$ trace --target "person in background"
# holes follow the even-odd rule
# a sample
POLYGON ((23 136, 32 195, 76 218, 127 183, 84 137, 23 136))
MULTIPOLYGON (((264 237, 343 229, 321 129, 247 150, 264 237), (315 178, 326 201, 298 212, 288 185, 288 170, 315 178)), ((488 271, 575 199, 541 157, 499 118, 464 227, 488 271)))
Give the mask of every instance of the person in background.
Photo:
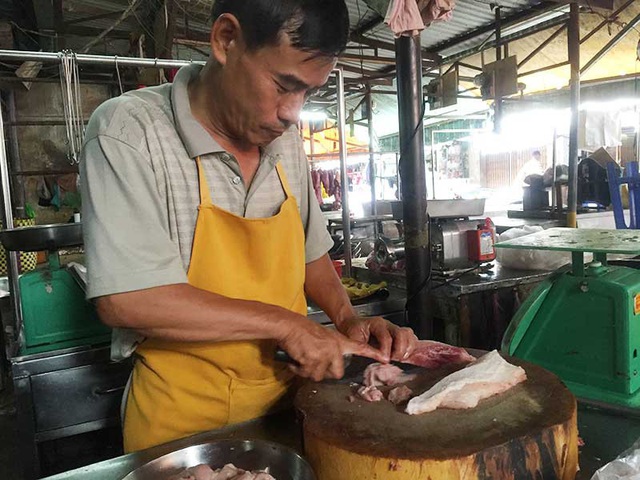
POLYGON ((135 361, 124 408, 124 447, 128 453, 201 432, 259 417, 282 407, 289 398, 294 374, 311 379, 339 378, 344 374, 343 354, 353 353, 384 362, 406 358, 418 342, 414 334, 379 317, 360 318, 353 308, 326 252, 333 246, 315 198, 307 162, 296 125, 305 100, 327 81, 348 41, 349 23, 345 0, 216 0, 212 9, 211 54, 205 66, 191 65, 179 69, 173 83, 126 93, 99 106, 88 124, 81 168, 85 244, 88 272, 88 297, 94 300, 101 319, 114 329, 112 356, 117 360, 134 354, 135 361), (308 296, 327 313, 337 329, 327 329, 306 318, 308 296), (277 346, 284 349, 298 364, 291 368, 273 361, 277 346), (375 339, 378 349, 367 344, 375 339))
POLYGON ((540 150, 534 150, 530 159, 521 167, 516 176, 513 186, 520 189, 526 185, 525 179, 530 175, 543 175, 545 169, 542 160, 542 156, 540 150))

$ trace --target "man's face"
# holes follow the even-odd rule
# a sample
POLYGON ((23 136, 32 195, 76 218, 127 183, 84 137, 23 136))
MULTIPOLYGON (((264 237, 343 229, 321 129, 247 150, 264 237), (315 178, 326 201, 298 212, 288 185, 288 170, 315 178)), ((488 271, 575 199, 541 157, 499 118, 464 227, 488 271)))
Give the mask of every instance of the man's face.
POLYGON ((225 104, 224 115, 224 127, 232 136, 256 146, 265 146, 277 138, 293 124, 298 122, 300 112, 307 98, 312 92, 326 83, 331 72, 335 67, 337 59, 314 55, 292 47, 287 36, 283 35, 279 45, 267 46, 254 51, 250 51, 240 44, 230 50, 227 60, 223 67, 222 86, 225 104))

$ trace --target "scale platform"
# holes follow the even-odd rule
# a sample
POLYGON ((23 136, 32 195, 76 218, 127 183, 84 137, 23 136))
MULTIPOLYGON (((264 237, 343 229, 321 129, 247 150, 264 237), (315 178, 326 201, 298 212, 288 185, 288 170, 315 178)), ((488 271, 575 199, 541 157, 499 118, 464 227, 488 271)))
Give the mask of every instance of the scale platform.
POLYGON ((537 233, 496 244, 496 248, 530 249, 572 252, 572 264, 558 270, 529 296, 515 315, 504 336, 502 347, 503 352, 538 364, 556 373, 579 398, 602 404, 613 404, 640 409, 640 270, 623 266, 607 265, 607 254, 640 255, 640 230, 618 230, 553 228, 537 233), (594 261, 584 264, 585 252, 594 253, 594 261))

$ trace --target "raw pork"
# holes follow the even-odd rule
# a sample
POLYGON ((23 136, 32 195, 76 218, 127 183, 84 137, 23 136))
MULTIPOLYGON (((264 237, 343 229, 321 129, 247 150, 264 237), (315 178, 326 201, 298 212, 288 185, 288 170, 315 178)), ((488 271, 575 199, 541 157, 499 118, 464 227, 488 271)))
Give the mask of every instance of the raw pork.
POLYGON ((475 407, 481 400, 506 391, 527 379, 525 371, 520 367, 512 365, 505 361, 495 349, 468 366, 442 379, 426 392, 410 400, 405 411, 413 415, 432 411, 439 407, 458 409, 466 409, 475 407))
POLYGON ((214 470, 206 464, 202 464, 189 468, 179 476, 176 480, 275 480, 273 477, 264 471, 258 471, 250 472, 236 467, 232 464, 226 464, 223 468, 214 470))
POLYGON ((357 391, 357 396, 366 401, 371 402, 375 402, 383 400, 383 393, 375 386, 361 386, 357 391))
POLYGON ((413 394, 411 389, 405 385, 401 385, 392 389, 388 392, 387 399, 395 405, 402 403, 410 399, 413 394))
POLYGON ((396 366, 389 364, 371 363, 365 370, 363 374, 364 379, 363 384, 368 387, 373 386, 392 386, 407 382, 414 379, 415 375, 408 375, 404 373, 402 369, 396 366))
POLYGON ((413 351, 408 358, 403 360, 403 362, 429 369, 435 368, 447 364, 455 364, 472 362, 476 359, 463 348, 454 346, 434 341, 424 340, 418 342, 418 346, 413 351))

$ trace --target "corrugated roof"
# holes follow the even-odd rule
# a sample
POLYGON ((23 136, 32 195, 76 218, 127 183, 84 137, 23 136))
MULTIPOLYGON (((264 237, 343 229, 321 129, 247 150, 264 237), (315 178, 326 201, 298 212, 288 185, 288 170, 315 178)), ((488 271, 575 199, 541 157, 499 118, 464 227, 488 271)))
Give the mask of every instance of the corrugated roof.
MULTIPOLYGON (((489 0, 458 0, 451 21, 435 22, 422 32, 422 46, 428 49, 434 48, 461 35, 493 23, 495 18, 489 0)), ((126 0, 67 0, 65 4, 65 21, 72 20, 99 13, 107 11, 122 11, 128 3, 126 0)), ((207 30, 208 24, 205 20, 214 0, 178 0, 180 12, 177 19, 179 30, 183 27, 185 12, 190 16, 189 25, 192 30, 202 32, 207 30)), ((349 11, 352 30, 380 18, 379 14, 371 9, 365 0, 346 0, 349 11)), ((492 2, 501 6, 503 17, 525 10, 537 3, 541 0, 496 0, 492 2)), ((392 32, 383 22, 366 33, 367 37, 393 44, 394 38, 392 32)), ((115 22, 115 17, 94 20, 80 25, 105 29, 115 22)), ((138 22, 134 16, 123 22, 117 29, 135 29, 138 22)), ((460 48, 464 48, 483 42, 481 38, 466 41, 460 48)), ((380 70, 381 64, 366 64, 366 70, 380 70)), ((456 50, 449 48, 444 53, 448 55, 456 50)), ((371 50, 364 50, 363 55, 371 55, 371 50)), ((357 50, 350 51, 356 55, 357 50)))
MULTIPOLYGON (((452 19, 448 21, 436 21, 429 26, 421 33, 422 46, 428 49, 436 49, 438 45, 475 30, 479 28, 489 26, 495 22, 495 14, 490 5, 498 4, 501 8, 501 13, 503 18, 526 10, 534 4, 540 3, 539 1, 529 0, 502 0, 493 2, 482 0, 459 0, 454 9, 452 19)), ((387 25, 381 24, 366 34, 367 36, 381 41, 392 42, 394 37, 387 25)), ((348 0, 349 9, 354 9, 358 2, 362 3, 362 0, 348 0)), ((452 48, 442 53, 451 54, 452 48)), ((475 43, 481 43, 482 39, 475 39, 475 43)))

